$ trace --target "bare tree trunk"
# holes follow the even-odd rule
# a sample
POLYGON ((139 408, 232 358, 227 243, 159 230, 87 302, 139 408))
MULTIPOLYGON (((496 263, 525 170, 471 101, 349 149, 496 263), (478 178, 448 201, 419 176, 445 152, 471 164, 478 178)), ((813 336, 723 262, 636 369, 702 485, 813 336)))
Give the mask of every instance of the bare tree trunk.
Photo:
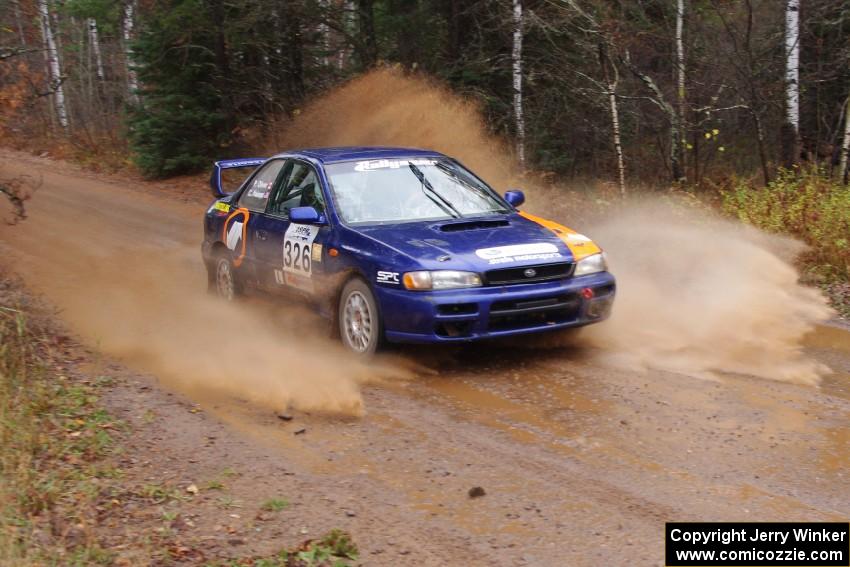
POLYGON ((800 0, 787 0, 785 14, 785 54, 786 58, 785 87, 786 100, 785 105, 786 115, 781 134, 782 141, 783 165, 790 168, 798 161, 799 155, 799 47, 800 32, 799 15, 800 0))
POLYGON ((19 0, 13 0, 14 15, 20 43, 21 46, 26 47, 27 43, 26 36, 24 32, 19 0))
POLYGON ((374 17, 374 0, 358 0, 357 4, 359 31, 359 37, 361 45, 360 54, 361 63, 365 69, 371 67, 378 61, 378 50, 374 17))
POLYGON ((523 31, 523 13, 522 0, 513 0, 513 48, 512 53, 513 87, 514 94, 513 100, 516 128, 516 151, 521 166, 525 167, 525 130, 522 97, 522 53, 523 31))
MULTIPOLYGON (((331 51, 330 46, 330 31, 328 25, 323 20, 318 26, 318 32, 320 39, 320 43, 322 51, 322 55, 319 59, 322 66, 328 66, 328 55, 331 51)), ((329 0, 318 0, 319 7, 323 14, 328 14, 329 0)))
MULTIPOLYGON (((355 26, 355 16, 356 8, 354 0, 343 0, 343 9, 342 26, 350 34, 355 26)), ((345 44, 338 46, 337 67, 341 72, 348 64, 352 56, 352 51, 349 45, 345 44)))
POLYGON ((685 138, 685 102, 685 59, 683 35, 684 25, 684 0, 677 0, 676 25, 676 63, 677 85, 677 110, 675 123, 671 126, 671 167, 674 181, 679 182, 686 181, 684 166, 683 142, 685 138))
MULTIPOLYGON (((671 125, 671 131, 678 132, 677 123, 677 112, 673 105, 667 101, 662 91, 651 77, 645 73, 641 72, 630 60, 628 52, 626 52, 626 58, 620 57, 620 60, 644 85, 653 95, 650 99, 667 117, 671 125)), ((671 171, 674 182, 681 180, 681 175, 677 175, 677 167, 681 168, 681 164, 677 164, 672 161, 677 154, 675 146, 670 148, 671 166, 671 171)), ((678 134, 671 136, 671 145, 677 144, 681 145, 681 140, 678 134)))
POLYGON ((624 155, 622 146, 618 107, 616 93, 619 80, 619 75, 616 67, 610 59, 607 52, 606 45, 601 43, 599 49, 600 61, 609 101, 609 106, 611 117, 612 135, 612 139, 617 159, 619 190, 622 197, 626 196, 625 174, 624 155), (609 70, 609 65, 613 71, 613 78, 609 70))
POLYGON ((94 55, 95 61, 96 75, 99 80, 104 80, 104 71, 99 39, 97 23, 95 18, 88 18, 88 25, 89 41, 94 55))
POLYGON ((839 165, 839 178, 842 183, 848 183, 848 158, 850 158, 850 96, 848 96, 845 106, 844 121, 845 119, 843 139, 839 165))
POLYGON ((756 132, 759 155, 765 186, 767 186, 770 182, 770 174, 766 151, 765 142, 764 129, 760 117, 756 111, 750 109, 751 116, 754 122, 756 132))
POLYGON ((53 94, 53 102, 57 118, 61 126, 65 129, 69 127, 69 122, 64 93, 61 66, 52 27, 48 0, 38 0, 38 4, 48 69, 48 74, 53 94))
POLYGON ((123 21, 123 32, 126 74, 127 79, 128 93, 130 101, 138 104, 139 100, 138 92, 139 87, 137 75, 133 67, 133 61, 132 50, 130 46, 133 38, 133 33, 135 22, 135 18, 136 0, 127 0, 124 6, 123 21))

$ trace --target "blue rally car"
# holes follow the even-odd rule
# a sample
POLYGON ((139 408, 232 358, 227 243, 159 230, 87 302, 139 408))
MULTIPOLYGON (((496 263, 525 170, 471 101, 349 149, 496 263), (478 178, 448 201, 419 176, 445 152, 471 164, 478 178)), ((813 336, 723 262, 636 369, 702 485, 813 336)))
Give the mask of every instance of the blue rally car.
POLYGON ((457 161, 434 151, 398 148, 356 147, 312 149, 283 153, 270 158, 217 161, 210 182, 216 200, 206 212, 202 250, 211 290, 228 301, 249 289, 289 296, 312 303, 334 323, 344 344, 358 354, 372 354, 384 341, 440 343, 460 342, 558 329, 598 322, 609 315, 615 292, 615 279, 608 271, 604 254, 590 239, 564 226, 517 210, 525 200, 522 191, 508 191, 503 197, 457 161), (234 168, 255 169, 233 194, 222 190, 223 171, 234 168))

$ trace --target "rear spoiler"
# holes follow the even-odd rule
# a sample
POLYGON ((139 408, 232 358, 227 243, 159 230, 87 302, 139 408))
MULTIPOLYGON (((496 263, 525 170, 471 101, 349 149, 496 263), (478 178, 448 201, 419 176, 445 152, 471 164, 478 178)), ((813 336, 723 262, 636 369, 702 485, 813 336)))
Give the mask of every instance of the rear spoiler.
POLYGON ((214 167, 210 179, 210 185, 213 195, 217 198, 227 197, 231 194, 223 190, 222 185, 222 171, 226 169, 247 168, 252 168, 252 170, 261 165, 268 159, 266 158, 240 158, 242 159, 221 160, 214 163, 214 167))

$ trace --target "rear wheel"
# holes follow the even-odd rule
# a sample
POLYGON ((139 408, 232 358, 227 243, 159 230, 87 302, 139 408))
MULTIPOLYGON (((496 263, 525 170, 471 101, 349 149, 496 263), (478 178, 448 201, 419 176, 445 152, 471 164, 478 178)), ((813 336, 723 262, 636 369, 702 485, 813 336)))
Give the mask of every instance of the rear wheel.
POLYGON ((367 356, 376 352, 383 340, 383 327, 376 301, 372 292, 368 285, 362 279, 353 279, 345 285, 340 297, 338 316, 340 336, 344 345, 357 354, 367 356))
POLYGON ((227 301, 234 301, 242 292, 235 274, 232 262, 228 255, 222 254, 217 258, 215 263, 214 280, 215 291, 217 296, 227 301))

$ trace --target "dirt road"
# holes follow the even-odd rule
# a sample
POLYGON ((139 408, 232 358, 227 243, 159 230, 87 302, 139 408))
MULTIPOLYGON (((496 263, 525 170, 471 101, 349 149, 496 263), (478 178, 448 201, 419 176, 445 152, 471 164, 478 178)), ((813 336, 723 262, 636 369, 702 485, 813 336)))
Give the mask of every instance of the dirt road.
POLYGON ((850 518, 850 335, 838 326, 822 326, 806 339, 806 356, 834 370, 815 387, 727 373, 710 380, 651 370, 638 372, 599 363, 592 347, 550 348, 477 346, 458 350, 405 348, 372 369, 356 368, 336 346, 322 338, 321 325, 305 312, 250 303, 223 320, 203 318, 217 305, 203 295, 205 282, 198 247, 206 196, 182 193, 177 197, 148 184, 142 190, 126 180, 106 180, 65 165, 3 151, 0 164, 6 174, 30 173, 43 179, 24 224, 0 229, 0 249, 34 290, 43 291, 73 329, 106 358, 87 362, 99 373, 107 369, 121 378, 107 401, 111 408, 138 428, 126 466, 163 474, 179 486, 235 469, 240 476, 228 482, 237 513, 211 497, 182 538, 214 555, 261 553, 336 526, 352 531, 366 565, 662 565, 664 521, 736 521, 843 520, 850 518), (274 357, 240 374, 226 360, 253 355, 252 346, 265 346, 253 323, 279 341, 280 368, 274 357), (245 511, 280 493, 294 504, 276 519, 259 523, 245 511), (294 420, 282 421, 275 414, 275 403, 292 403, 294 420), (482 486, 486 495, 470 499, 468 490, 482 486), (383 378, 373 384, 372 370, 383 378))

